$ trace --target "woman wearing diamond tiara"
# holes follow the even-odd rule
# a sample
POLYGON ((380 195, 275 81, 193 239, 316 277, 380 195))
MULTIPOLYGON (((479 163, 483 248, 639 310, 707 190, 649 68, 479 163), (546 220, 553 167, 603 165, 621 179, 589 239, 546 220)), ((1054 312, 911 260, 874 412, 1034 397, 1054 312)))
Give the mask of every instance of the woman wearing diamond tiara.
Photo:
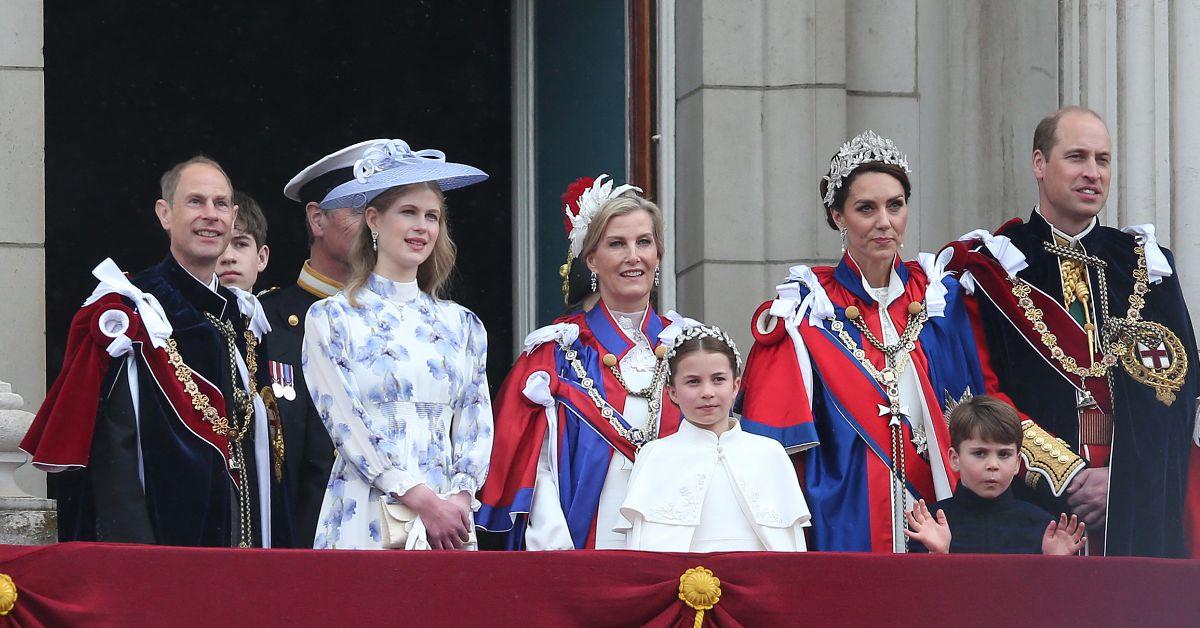
POLYGON ((474 167, 446 162, 443 152, 432 150, 412 151, 402 140, 368 145, 354 167, 355 178, 331 190, 320 207, 365 207, 364 218, 351 255, 352 273, 344 291, 315 303, 307 314, 303 350, 303 372, 315 404, 337 450, 315 537, 315 548, 370 549, 451 549, 471 547, 473 496, 486 477, 492 439, 492 415, 486 373, 486 331, 476 315, 440 295, 454 264, 455 248, 449 234, 443 192, 482 181, 488 176, 474 167))
POLYGON ((791 463, 781 444, 770 438, 744 432, 729 412, 740 385, 741 358, 732 339, 721 330, 685 319, 684 330, 673 340, 666 356, 669 377, 668 394, 680 406, 685 419, 677 433, 645 445, 634 466, 617 530, 626 534, 626 549, 687 552, 741 551, 805 551, 804 527, 808 525, 809 513, 791 463))
POLYGON ((813 519, 809 547, 818 550, 905 552, 904 514, 919 499, 941 499, 949 496, 957 480, 947 458, 948 437, 943 404, 983 390, 979 357, 956 278, 944 275, 943 265, 928 254, 919 254, 920 261, 903 262, 899 255, 908 218, 911 189, 907 159, 891 141, 867 131, 841 146, 819 186, 829 226, 839 232, 845 253, 836 267, 793 266, 776 299, 761 305, 751 322, 755 341, 749 356, 744 382, 743 426, 746 431, 771 436, 802 458, 797 467, 813 519))
POLYGON ((670 322, 653 311, 649 300, 661 273, 659 266, 664 247, 662 215, 657 206, 638 195, 639 189, 627 185, 616 187, 602 175, 599 179, 579 179, 563 195, 569 244, 568 262, 560 269, 569 314, 527 336, 524 350, 498 394, 491 475, 482 490, 478 523, 487 530, 506 533, 509 549, 623 548, 624 536, 613 531, 636 453, 643 445, 677 430, 680 412, 663 394, 666 372, 660 336, 670 322))

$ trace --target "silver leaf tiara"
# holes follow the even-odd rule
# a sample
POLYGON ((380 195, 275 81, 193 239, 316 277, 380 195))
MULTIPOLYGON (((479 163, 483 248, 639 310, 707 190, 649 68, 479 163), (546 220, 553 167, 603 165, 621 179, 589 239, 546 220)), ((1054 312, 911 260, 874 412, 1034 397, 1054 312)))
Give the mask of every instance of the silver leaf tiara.
POLYGON ((727 345, 734 352, 737 370, 735 377, 742 370, 742 358, 733 339, 718 327, 700 325, 686 328, 676 336, 664 359, 668 366, 668 375, 670 375, 669 366, 679 347, 686 341, 701 338, 712 338, 720 341, 727 345))
POLYGON ((871 130, 866 130, 843 145, 831 161, 828 175, 823 177, 828 183, 827 189, 823 202, 826 208, 832 208, 835 193, 842 185, 845 178, 849 176, 863 163, 876 162, 897 165, 907 173, 911 173, 906 155, 900 151, 892 141, 882 137, 871 130))

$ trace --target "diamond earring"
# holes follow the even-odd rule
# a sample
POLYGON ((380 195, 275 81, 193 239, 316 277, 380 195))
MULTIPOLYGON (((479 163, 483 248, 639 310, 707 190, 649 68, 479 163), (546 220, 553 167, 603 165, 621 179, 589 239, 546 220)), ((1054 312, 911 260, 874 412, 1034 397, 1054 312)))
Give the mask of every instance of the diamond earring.
POLYGON ((378 240, 379 236, 378 232, 373 231, 371 232, 372 246, 373 250, 376 251, 378 250, 378 240))
POLYGON ((592 272, 590 276, 590 288, 593 293, 597 291, 598 287, 598 282, 596 273, 592 272))
POLYGON ((846 252, 848 231, 846 227, 839 227, 839 233, 841 241, 841 249, 844 254, 845 250, 846 252))
POLYGON ((654 274, 653 281, 653 285, 658 288, 661 284, 661 267, 656 267, 654 274))

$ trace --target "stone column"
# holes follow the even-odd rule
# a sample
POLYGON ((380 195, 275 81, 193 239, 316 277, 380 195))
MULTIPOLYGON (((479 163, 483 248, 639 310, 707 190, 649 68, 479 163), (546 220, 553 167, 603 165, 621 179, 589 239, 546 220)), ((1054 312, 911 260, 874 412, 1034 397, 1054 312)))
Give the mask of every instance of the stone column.
MULTIPOLYGON (((1063 0, 1060 4, 1061 77, 1060 105, 1080 104, 1091 108, 1104 116, 1114 143, 1114 167, 1109 199, 1101 217, 1105 224, 1116 227, 1142 223, 1155 223, 1159 242, 1175 249, 1177 267, 1185 295, 1196 295, 1200 289, 1200 251, 1194 233, 1199 222, 1194 205, 1200 188, 1197 173, 1200 168, 1200 128, 1193 113, 1200 96, 1200 83, 1191 71, 1200 56, 1194 33, 1200 25, 1200 10, 1194 2, 1170 2, 1166 0, 1134 0, 1118 3, 1095 0, 1063 0)), ((1193 296, 1193 324, 1198 320, 1193 296)))
POLYGON ((1193 2, 1180 2, 1173 7, 1170 25, 1170 65, 1173 70, 1170 98, 1171 116, 1170 130, 1171 196, 1173 212, 1172 229, 1181 236, 1171 240, 1184 293, 1190 300, 1194 326, 1200 319, 1196 318, 1200 310, 1200 236, 1200 212, 1195 208, 1200 195, 1200 118, 1197 114, 1197 108, 1200 104, 1200 75, 1191 69, 1200 67, 1200 38, 1196 38, 1196 31, 1200 26, 1200 4, 1193 2))
POLYGON ((845 140, 845 8, 839 0, 691 0, 675 4, 676 52, 676 228, 674 234, 679 311, 726 328, 743 347, 750 346, 749 318, 757 304, 773 294, 772 288, 792 264, 829 258, 837 252, 837 240, 825 225, 815 183, 828 162, 828 151, 845 140))
POLYGON ((0 294, 4 297, 0 310, 0 375, 25 395, 31 405, 39 404, 45 393, 45 218, 43 54, 42 0, 7 0, 0 3, 0 294))
POLYGON ((793 263, 828 264, 840 257, 839 238, 826 226, 817 184, 834 152, 850 136, 869 128, 894 139, 909 156, 915 189, 903 256, 911 260, 919 250, 933 250, 975 227, 995 228, 1006 218, 1027 213, 1037 197, 1029 167, 1033 128, 1043 115, 1057 107, 1058 68, 1057 5, 1009 0, 954 2, 939 0, 707 0, 675 3, 676 79, 676 245, 679 310, 728 328, 740 344, 749 341, 748 320, 756 304, 768 298, 793 263))

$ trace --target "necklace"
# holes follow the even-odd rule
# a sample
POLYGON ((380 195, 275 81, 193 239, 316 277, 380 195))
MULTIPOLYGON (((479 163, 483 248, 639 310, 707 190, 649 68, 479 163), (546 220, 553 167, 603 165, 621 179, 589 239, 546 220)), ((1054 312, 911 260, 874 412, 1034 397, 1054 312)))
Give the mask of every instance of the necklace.
POLYGON ((656 358, 653 376, 650 383, 643 389, 634 390, 628 386, 613 354, 606 354, 602 360, 628 395, 646 399, 650 402, 654 397, 656 391, 661 391, 665 378, 664 359, 658 355, 656 350, 656 358))
POLYGON ((246 467, 243 444, 243 438, 252 422, 254 414, 253 396, 257 373, 257 363, 256 356, 257 340, 247 327, 244 336, 246 342, 249 389, 243 389, 238 385, 239 373, 237 366, 237 349, 235 339, 236 335, 232 323, 218 318, 205 311, 204 316, 211 322, 225 341, 231 369, 231 385, 233 389, 235 411, 241 413, 240 428, 235 421, 229 431, 235 433, 228 439, 232 468, 239 471, 241 482, 237 484, 240 530, 240 538, 239 547, 252 547, 251 507, 249 479, 244 471, 246 467))
MULTIPOLYGON (((661 346, 654 350, 655 358, 654 374, 650 383, 644 388, 635 390, 629 387, 622 373, 616 355, 607 352, 602 359, 603 364, 608 368, 619 384, 629 395, 645 399, 648 401, 652 400, 657 391, 661 392, 662 387, 665 383, 664 357, 666 353, 665 347, 661 346)), ((640 329, 629 329, 631 333, 636 335, 632 338, 636 347, 643 340, 648 348, 650 346, 649 340, 640 329)), ((624 315, 620 313, 613 313, 614 317, 624 315)), ((623 326, 622 333, 626 333, 623 326)))
MULTIPOLYGON (((595 382, 589 377, 585 368, 579 360, 577 351, 565 343, 559 343, 560 349, 564 351, 565 357, 583 388, 593 402, 617 433, 634 445, 636 451, 640 451, 641 447, 658 436, 662 398, 662 385, 648 398, 649 410, 648 426, 644 428, 626 428, 617 417, 616 410, 603 398, 595 387, 595 382)), ((665 375, 664 363, 660 358, 657 362, 653 382, 659 382, 665 375)))
MULTIPOLYGON (((867 371, 884 389, 889 406, 880 408, 880 415, 890 414, 889 425, 891 439, 893 520, 900 520, 906 530, 908 526, 905 516, 907 510, 906 467, 903 424, 900 418, 908 410, 900 405, 900 376, 909 360, 917 339, 928 317, 927 311, 922 303, 912 302, 909 306, 905 327, 896 343, 887 345, 880 341, 867 326, 856 306, 846 307, 846 316, 870 344, 885 354, 885 367, 879 370, 867 357, 864 351, 849 334, 842 322, 834 317, 829 325, 844 346, 867 371)), ((919 454, 927 450, 927 438, 922 430, 913 429, 913 443, 919 454)), ((904 549, 907 553, 907 539, 904 549)))

